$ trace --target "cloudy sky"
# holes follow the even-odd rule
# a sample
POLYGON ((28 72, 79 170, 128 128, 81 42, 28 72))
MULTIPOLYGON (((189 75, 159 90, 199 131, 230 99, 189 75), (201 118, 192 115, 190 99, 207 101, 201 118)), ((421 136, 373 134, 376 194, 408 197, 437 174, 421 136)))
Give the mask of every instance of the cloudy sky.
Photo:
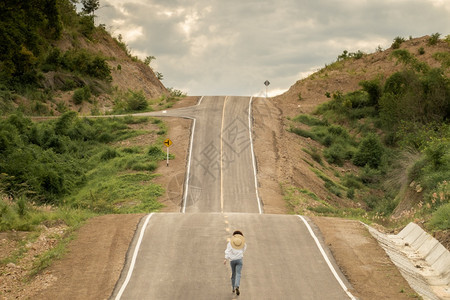
POLYGON ((352 52, 361 51, 372 54, 378 46, 384 49, 389 47, 395 37, 418 37, 439 32, 442 38, 450 33, 450 0, 257 0, 100 0, 101 7, 96 13, 98 23, 103 23, 113 36, 121 35, 133 54, 143 59, 147 56, 155 56, 156 60, 151 63, 153 69, 163 74, 163 85, 184 91, 189 95, 263 95, 265 91, 264 80, 270 80, 269 96, 286 90, 298 80, 334 61, 345 50, 352 52))

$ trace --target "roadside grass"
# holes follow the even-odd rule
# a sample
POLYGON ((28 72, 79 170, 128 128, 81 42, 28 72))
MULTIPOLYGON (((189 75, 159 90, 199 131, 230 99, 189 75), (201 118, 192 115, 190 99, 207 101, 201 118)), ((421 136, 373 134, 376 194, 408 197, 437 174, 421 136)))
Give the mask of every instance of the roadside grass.
POLYGON ((338 183, 336 183, 321 171, 315 168, 310 168, 319 178, 323 180, 325 188, 333 194, 334 194, 339 197, 343 197, 343 192, 347 191, 347 187, 344 186, 338 183))
POLYGON ((333 206, 320 198, 315 194, 310 191, 286 184, 280 184, 284 199, 286 201, 290 214, 324 216, 345 218, 359 220, 364 222, 370 224, 377 219, 377 215, 369 213, 361 208, 338 208, 333 206))
POLYGON ((29 280, 51 265, 54 261, 63 258, 67 251, 67 246, 71 240, 75 239, 75 234, 72 232, 77 228, 71 228, 71 232, 68 236, 58 239, 56 246, 41 254, 37 258, 33 263, 32 269, 30 271, 26 279, 29 280))
MULTIPOLYGON (((31 248, 28 245, 34 242, 38 239, 45 228, 63 224, 66 228, 63 235, 57 235, 53 236, 56 240, 56 246, 38 256, 29 270, 27 279, 30 279, 44 269, 49 266, 54 259, 61 258, 65 253, 66 246, 74 237, 75 230, 82 226, 89 218, 98 215, 88 210, 83 210, 66 207, 54 207, 28 206, 26 214, 19 214, 14 203, 8 203, 4 199, 1 200, 2 210, 8 214, 6 218, 2 218, 2 226, 17 232, 24 232, 25 236, 21 238, 15 251, 0 261, 0 265, 5 265, 9 263, 20 264, 20 262, 26 255, 31 248)), ((3 227, 1 231, 5 231, 3 227)))
POLYGON ((167 109, 172 107, 176 103, 187 95, 178 90, 173 89, 169 89, 169 93, 153 99, 147 99, 142 91, 132 91, 134 90, 122 91, 116 89, 113 93, 113 100, 114 104, 112 112, 109 114, 121 114, 128 113, 149 112, 159 110, 167 109))

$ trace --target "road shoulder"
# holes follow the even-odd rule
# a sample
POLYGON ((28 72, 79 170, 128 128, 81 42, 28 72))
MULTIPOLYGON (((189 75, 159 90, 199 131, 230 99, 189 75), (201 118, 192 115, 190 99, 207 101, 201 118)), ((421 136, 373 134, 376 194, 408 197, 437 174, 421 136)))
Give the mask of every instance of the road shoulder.
POLYGON ((391 261, 383 249, 379 246, 377 241, 373 238, 365 227, 359 221, 325 217, 310 217, 320 230, 324 238, 325 243, 331 251, 341 270, 353 287, 355 296, 361 299, 410 299, 417 298, 415 292, 402 276, 397 268, 391 261))

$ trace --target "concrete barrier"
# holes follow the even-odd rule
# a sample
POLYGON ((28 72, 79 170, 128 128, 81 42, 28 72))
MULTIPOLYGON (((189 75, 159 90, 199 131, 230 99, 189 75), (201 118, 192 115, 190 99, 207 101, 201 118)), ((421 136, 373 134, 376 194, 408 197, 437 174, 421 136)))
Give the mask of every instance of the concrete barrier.
POLYGON ((450 285, 450 252, 446 248, 430 235, 424 231, 421 227, 416 224, 411 222, 397 235, 400 237, 416 251, 438 275, 444 284, 450 285))
POLYGON ((366 225, 371 233, 378 241, 413 289, 425 299, 434 300, 443 299, 450 300, 450 252, 440 243, 415 223, 409 223, 403 230, 396 235, 392 235, 384 234, 366 225))

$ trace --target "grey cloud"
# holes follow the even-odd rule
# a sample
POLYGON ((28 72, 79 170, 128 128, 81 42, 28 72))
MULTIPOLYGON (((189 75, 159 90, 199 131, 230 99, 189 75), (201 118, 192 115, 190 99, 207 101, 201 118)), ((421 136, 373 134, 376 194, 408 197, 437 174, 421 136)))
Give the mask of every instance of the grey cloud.
POLYGON ((370 1, 358 0, 323 0, 309 1, 287 0, 272 1, 262 0, 231 0, 227 1, 211 0, 184 1, 180 0, 151 0, 141 4, 124 1, 123 5, 129 13, 128 17, 111 7, 99 10, 99 22, 108 24, 114 19, 122 18, 128 27, 139 26, 143 28, 143 36, 137 40, 128 43, 131 48, 157 57, 157 71, 162 72, 165 78, 163 82, 166 86, 185 89, 191 94, 218 94, 249 95, 265 88, 262 84, 266 78, 272 81, 271 88, 286 89, 298 80, 298 74, 333 62, 343 50, 356 51, 363 41, 367 46, 363 51, 373 52, 381 41, 386 41, 381 47, 387 48, 396 36, 416 37, 437 32, 447 35, 450 24, 449 11, 435 6, 424 0, 395 1, 387 0, 370 1), (197 18, 187 36, 180 24, 195 13, 197 18), (169 17, 159 14, 164 11, 178 12, 169 17))

